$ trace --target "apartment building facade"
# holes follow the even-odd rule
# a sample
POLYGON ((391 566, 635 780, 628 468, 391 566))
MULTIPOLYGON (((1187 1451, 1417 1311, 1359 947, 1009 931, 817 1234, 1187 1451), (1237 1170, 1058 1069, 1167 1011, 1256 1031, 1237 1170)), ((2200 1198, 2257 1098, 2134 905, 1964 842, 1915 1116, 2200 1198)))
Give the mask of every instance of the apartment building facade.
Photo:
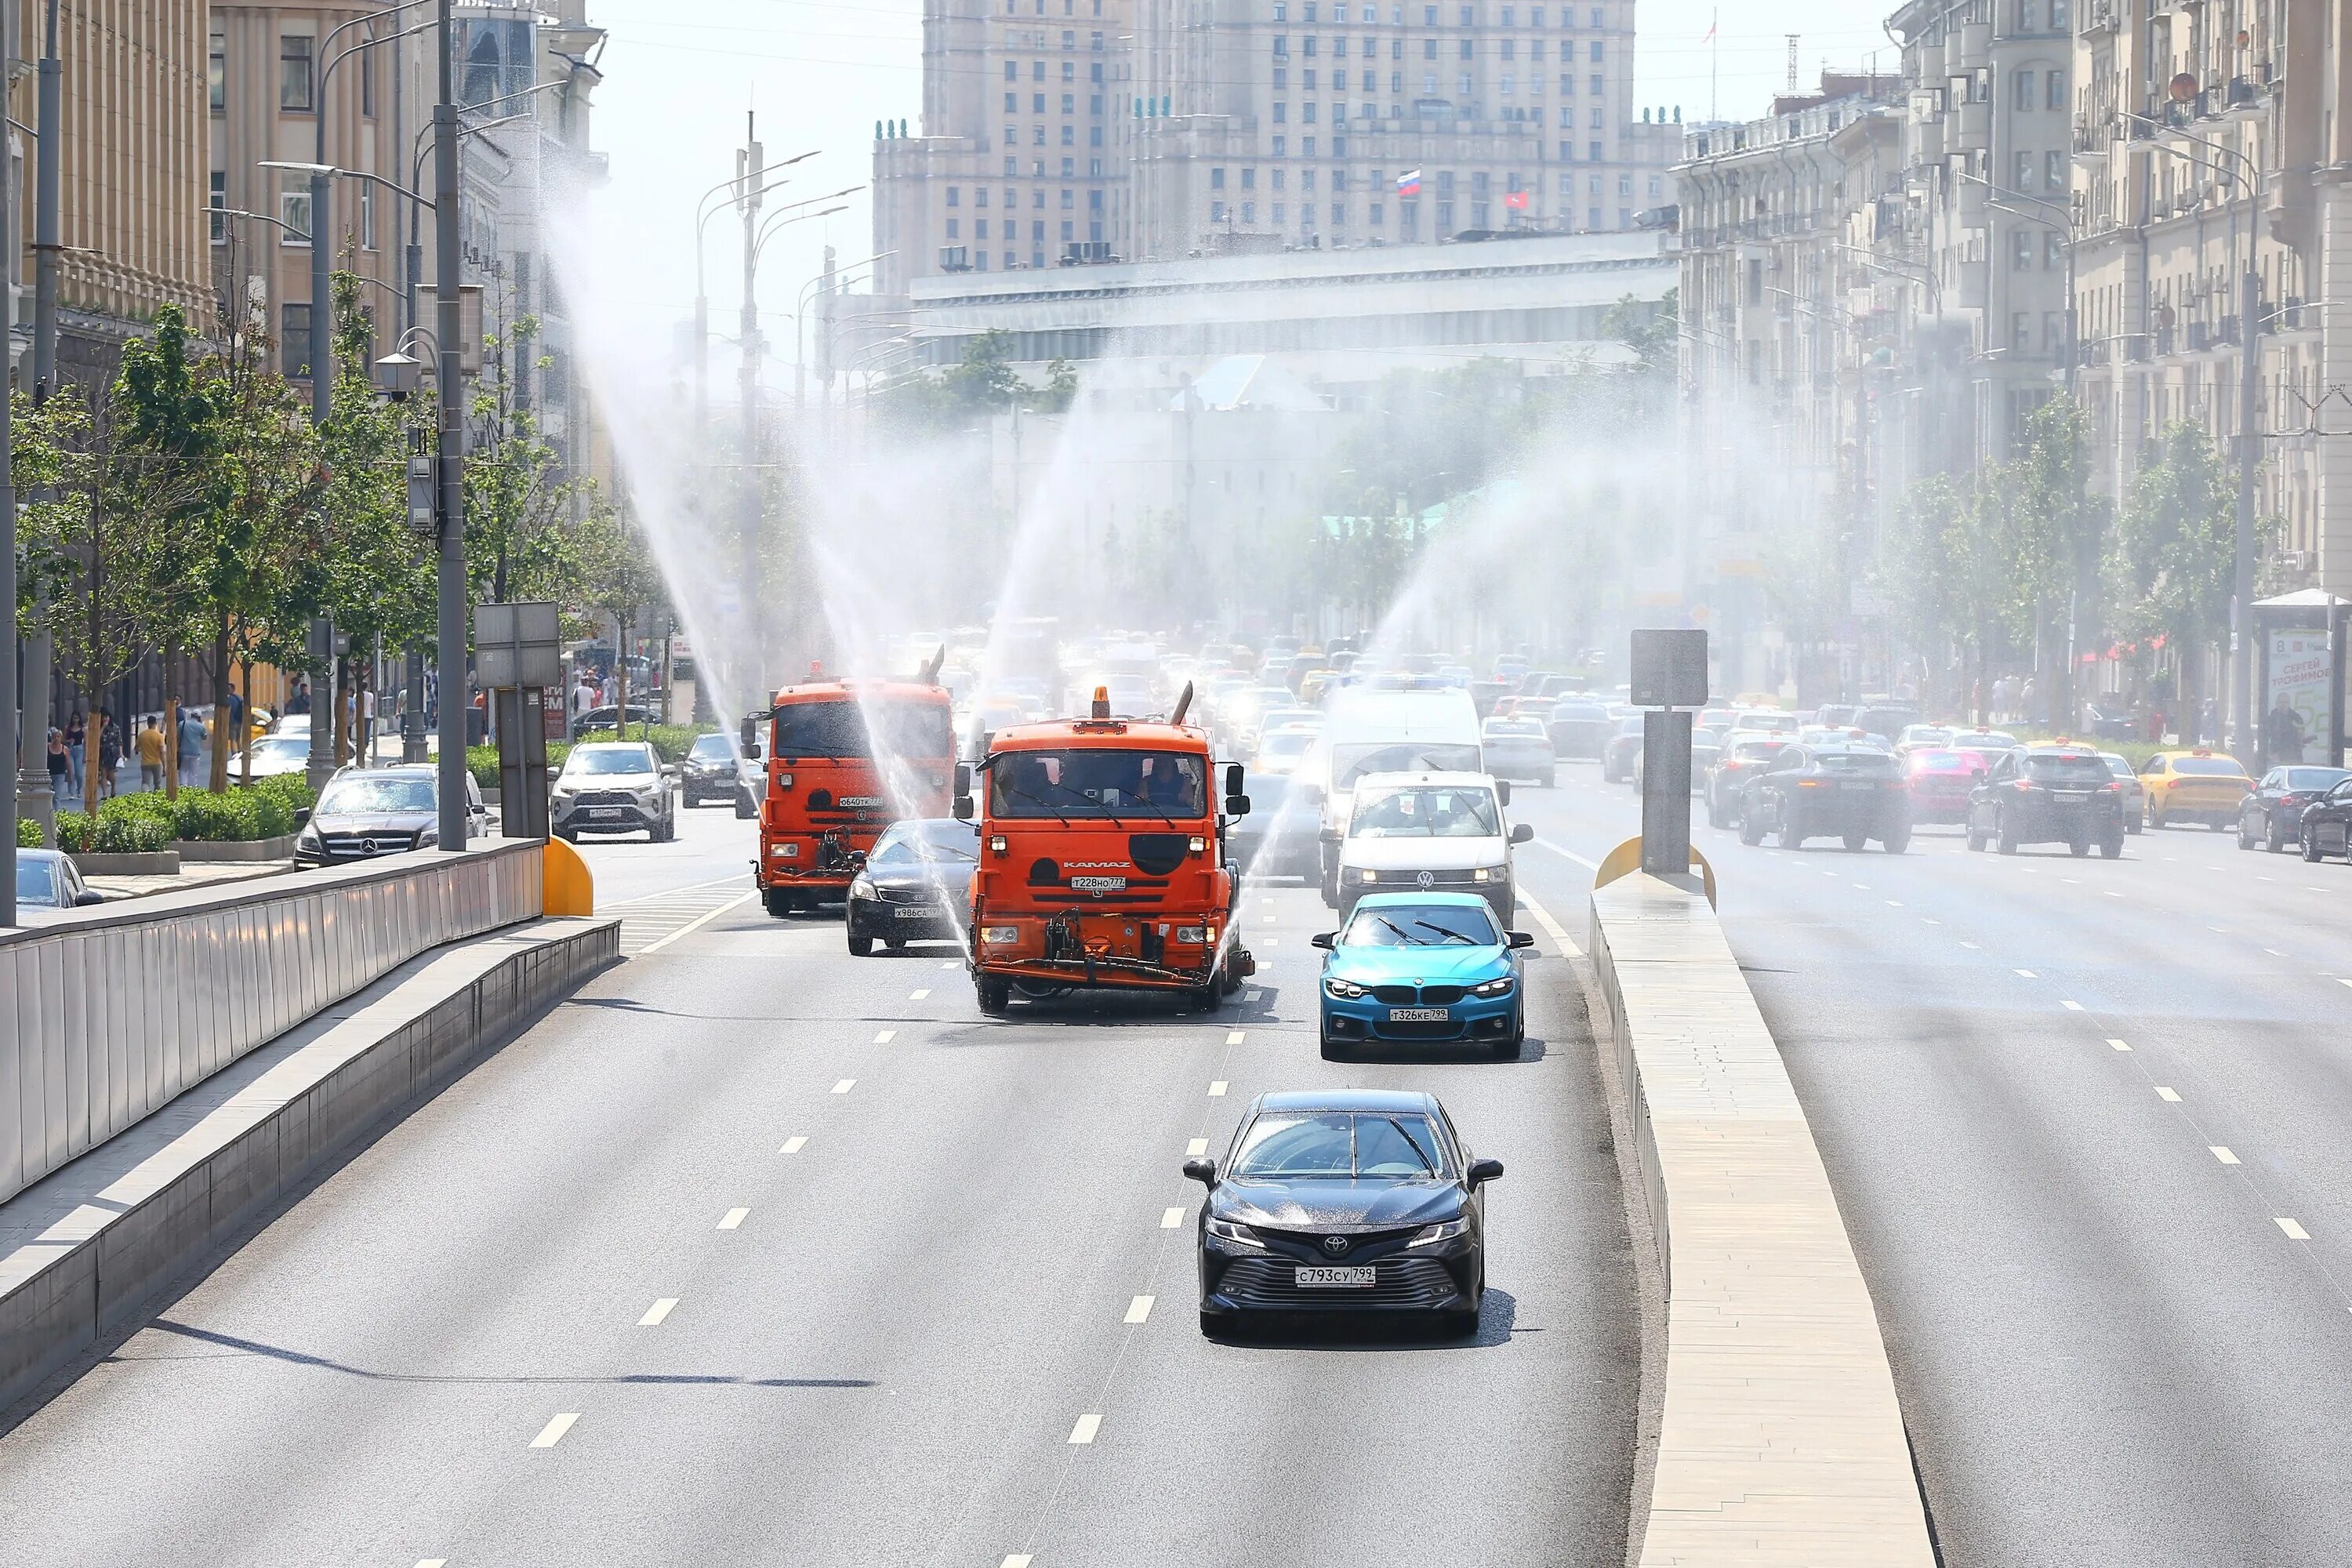
POLYGON ((1164 260, 1205 254, 1433 242, 1467 231, 1593 232, 1633 229, 1640 213, 1667 205, 1668 114, 1632 103, 1635 1, 1206 0, 1181 7, 1113 0, 928 0, 923 134, 901 137, 887 125, 876 146, 876 250, 894 252, 877 290, 899 295, 914 277, 1107 259, 1164 260))

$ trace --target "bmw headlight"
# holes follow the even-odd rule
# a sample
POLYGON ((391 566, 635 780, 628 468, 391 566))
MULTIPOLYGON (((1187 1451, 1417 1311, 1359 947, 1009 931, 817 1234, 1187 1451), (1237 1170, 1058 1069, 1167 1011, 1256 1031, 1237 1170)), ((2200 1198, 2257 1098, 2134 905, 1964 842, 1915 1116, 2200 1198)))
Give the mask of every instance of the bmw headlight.
POLYGON ((1436 1245, 1455 1239, 1466 1234, 1469 1228, 1468 1218, 1465 1216, 1449 1221, 1425 1226, 1414 1235, 1407 1245, 1411 1247, 1436 1245))
POLYGON ((1366 994, 1367 988, 1346 979, 1335 976, 1330 976, 1324 979, 1324 987, 1328 994, 1339 999, 1353 999, 1360 998, 1366 994))
POLYGON ((1264 1245, 1246 1226, 1234 1222, 1210 1217, 1205 1223, 1205 1229, 1210 1237, 1234 1247, 1260 1250, 1265 1250, 1264 1245))
POLYGON ((1515 980, 1513 976, 1506 975, 1471 987, 1471 994, 1482 998, 1494 998, 1510 994, 1515 985, 1515 980))

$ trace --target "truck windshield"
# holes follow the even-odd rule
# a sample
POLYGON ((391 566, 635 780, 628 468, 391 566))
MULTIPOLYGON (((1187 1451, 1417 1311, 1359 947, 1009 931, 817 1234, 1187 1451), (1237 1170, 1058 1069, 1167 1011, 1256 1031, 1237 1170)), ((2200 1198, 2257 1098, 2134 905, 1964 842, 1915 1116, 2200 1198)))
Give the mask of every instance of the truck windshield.
POLYGON ((868 727, 878 729, 880 747, 885 755, 911 758, 946 758, 952 754, 950 710, 943 704, 888 701, 865 706, 851 700, 788 703, 776 708, 773 755, 782 757, 863 758, 874 755, 875 739, 868 727))
POLYGON ((1007 818, 1159 816, 1171 819, 1198 818, 1206 813, 1206 759, 1194 753, 1111 748, 1077 748, 1063 751, 1017 752, 1001 754, 990 770, 989 815, 1007 818))
POLYGON ((1368 773, 1388 772, 1482 772, 1480 749, 1476 744, 1392 742, 1342 744, 1332 747, 1332 787, 1340 790, 1351 789, 1358 779, 1368 773))

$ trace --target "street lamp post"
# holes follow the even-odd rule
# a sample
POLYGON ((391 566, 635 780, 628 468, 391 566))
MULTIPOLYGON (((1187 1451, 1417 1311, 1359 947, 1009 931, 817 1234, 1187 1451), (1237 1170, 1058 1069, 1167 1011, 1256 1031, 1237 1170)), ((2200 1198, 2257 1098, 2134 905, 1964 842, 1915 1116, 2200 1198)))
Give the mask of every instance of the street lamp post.
MULTIPOLYGON (((58 260, 62 249, 60 216, 62 70, 58 42, 59 3, 50 0, 47 8, 44 51, 37 68, 35 247, 36 260, 32 403, 37 407, 56 390, 58 260)), ((25 639, 21 670, 22 729, 16 744, 0 755, 16 760, 19 811, 29 805, 33 819, 42 824, 43 842, 54 844, 55 801, 47 782, 45 751, 51 713, 54 639, 46 624, 46 595, 37 605, 44 626, 25 639)), ((8 498, 12 528, 14 501, 12 487, 8 498)), ((12 697, 20 687, 13 680, 6 689, 12 697)))
POLYGON ((469 824, 466 782, 466 702, 467 646, 460 362, 458 123, 453 88, 453 0, 436 0, 439 32, 437 57, 438 98, 434 110, 436 226, 437 471, 439 540, 437 584, 438 742, 437 774, 438 842, 445 853, 464 850, 469 824))

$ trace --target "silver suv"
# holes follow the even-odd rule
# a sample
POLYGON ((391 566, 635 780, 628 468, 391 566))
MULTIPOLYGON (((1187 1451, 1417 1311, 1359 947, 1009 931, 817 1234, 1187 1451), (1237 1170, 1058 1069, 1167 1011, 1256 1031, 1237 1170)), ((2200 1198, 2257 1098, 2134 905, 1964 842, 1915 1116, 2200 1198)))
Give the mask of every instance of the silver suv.
POLYGON ((651 744, 641 741, 581 743, 571 750, 551 792, 551 826, 556 837, 572 842, 582 834, 645 832, 655 844, 671 841, 676 832, 675 770, 663 763, 651 744))

